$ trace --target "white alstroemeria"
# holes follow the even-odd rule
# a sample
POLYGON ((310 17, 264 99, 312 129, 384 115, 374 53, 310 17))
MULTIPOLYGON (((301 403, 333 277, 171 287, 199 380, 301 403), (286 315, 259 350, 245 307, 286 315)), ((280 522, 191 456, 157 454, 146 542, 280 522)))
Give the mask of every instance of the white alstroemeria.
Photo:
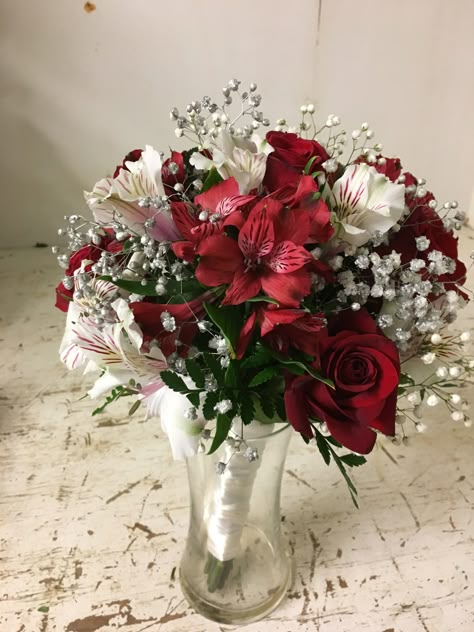
POLYGON ((74 297, 68 308, 65 331, 60 348, 60 359, 70 370, 85 366, 85 372, 94 370, 95 366, 93 362, 89 361, 81 347, 76 344, 73 332, 74 326, 80 321, 82 312, 92 307, 98 301, 112 300, 118 293, 118 288, 110 282, 94 277, 89 282, 86 287, 87 292, 81 292, 82 288, 80 280, 80 275, 84 273, 89 265, 95 263, 90 260, 83 260, 80 267, 74 273, 74 297))
POLYGON ((69 307, 67 324, 60 352, 61 358, 68 368, 85 367, 85 372, 96 370, 104 371, 97 380, 88 394, 93 398, 97 398, 115 386, 128 384, 131 379, 143 385, 151 383, 159 383, 159 373, 167 367, 166 358, 158 347, 143 351, 143 335, 138 325, 134 320, 133 313, 124 299, 118 299, 111 304, 116 313, 118 322, 105 324, 99 328, 93 318, 81 314, 81 308, 73 303, 69 307))
POLYGON ((170 241, 178 239, 180 235, 173 221, 170 210, 166 208, 158 208, 152 204, 148 205, 138 202, 148 199, 151 203, 165 196, 161 175, 162 163, 160 153, 147 144, 139 160, 135 162, 126 162, 127 169, 120 169, 118 176, 114 178, 105 178, 96 183, 91 192, 84 192, 85 199, 97 222, 108 226, 115 221, 123 222, 133 233, 144 234, 145 230, 144 224, 148 220, 154 220, 154 225, 146 230, 149 235, 159 241, 170 241))
MULTIPOLYGON (((183 459, 195 455, 198 450, 201 434, 207 422, 204 418, 200 409, 196 411, 197 415, 196 419, 187 419, 185 414, 192 406, 186 396, 176 392, 165 386, 161 388, 151 385, 142 389, 143 400, 146 405, 149 416, 156 416, 160 418, 163 430, 168 437, 174 460, 183 459)), ((190 378, 184 377, 182 378, 191 389, 195 385, 190 378)))
POLYGON ((212 154, 212 160, 197 152, 191 156, 190 163, 200 170, 209 170, 214 166, 223 179, 233 177, 237 181, 240 195, 245 195, 260 185, 263 180, 265 174, 267 157, 273 150, 266 140, 255 134, 249 139, 234 136, 225 130, 221 130, 209 149, 212 154))
POLYGON ((335 239, 357 246, 361 246, 371 239, 378 232, 385 233, 396 224, 403 214, 405 206, 405 187, 401 184, 394 184, 382 174, 378 173, 375 168, 366 164, 357 164, 348 166, 341 178, 336 181, 327 199, 328 204, 333 212, 334 223, 340 227, 335 239))

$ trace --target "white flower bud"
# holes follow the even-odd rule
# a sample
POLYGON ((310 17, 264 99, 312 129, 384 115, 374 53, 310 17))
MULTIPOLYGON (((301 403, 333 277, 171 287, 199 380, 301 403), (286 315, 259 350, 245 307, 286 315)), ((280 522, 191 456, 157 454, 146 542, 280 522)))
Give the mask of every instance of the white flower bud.
POLYGON ((432 407, 436 406, 439 402, 439 399, 437 395, 433 394, 432 394, 427 398, 426 402, 428 406, 432 407))

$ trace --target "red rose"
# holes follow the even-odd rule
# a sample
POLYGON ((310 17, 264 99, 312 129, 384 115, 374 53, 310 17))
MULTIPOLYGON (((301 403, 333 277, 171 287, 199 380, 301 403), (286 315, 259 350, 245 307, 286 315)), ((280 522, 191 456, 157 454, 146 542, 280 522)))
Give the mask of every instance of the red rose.
POLYGON ((129 171, 129 170, 126 166, 126 162, 134 162, 138 161, 141 157, 143 150, 141 149, 136 149, 131 151, 125 156, 121 165, 117 165, 114 172, 113 177, 114 178, 118 177, 120 170, 123 169, 129 171))
MULTIPOLYGON (((454 272, 441 275, 435 279, 444 284, 447 290, 455 290, 467 300, 468 296, 456 286, 464 284, 466 279, 466 267, 458 258, 458 239, 444 227, 443 223, 437 212, 429 207, 423 198, 423 204, 413 207, 412 211, 403 224, 399 232, 394 234, 387 245, 377 250, 381 254, 388 254, 394 250, 401 254, 401 263, 405 264, 416 258, 423 259, 428 262, 428 254, 435 250, 454 260, 456 266, 454 272), (423 251, 417 251, 416 238, 426 236, 429 241, 429 247, 423 251)), ((427 201, 433 198, 432 193, 427 193, 427 201)), ((424 276, 428 277, 428 273, 424 272, 424 276)))
MULTIPOLYGON (((92 244, 84 246, 70 256, 68 268, 65 273, 66 276, 73 277, 76 270, 81 267, 82 261, 87 260, 96 263, 100 258, 103 250, 116 254, 122 251, 123 247, 123 243, 116 240, 113 231, 106 229, 108 234, 102 237, 101 242, 98 246, 92 244)), ((73 289, 67 289, 61 281, 56 288, 56 302, 55 306, 62 311, 67 312, 73 295, 73 289)), ((86 271, 90 270, 92 264, 86 267, 86 271)))
MULTIPOLYGON (((66 276, 74 276, 75 271, 80 268, 83 260, 90 260, 94 262, 98 261, 102 252, 102 248, 94 245, 89 245, 81 248, 72 254, 69 261, 69 265, 65 273, 66 276)), ((66 313, 73 295, 73 289, 67 289, 61 281, 56 288, 56 300, 55 307, 66 313)))
POLYGON ((135 321, 140 327, 146 339, 150 340, 154 338, 158 341, 161 349, 166 357, 174 352, 179 351, 181 355, 185 356, 194 337, 198 331, 197 320, 205 316, 204 301, 209 300, 209 294, 205 294, 187 303, 177 304, 157 304, 144 301, 132 303, 129 306, 134 315, 135 321), (167 312, 176 320, 176 328, 173 332, 165 331, 160 318, 163 312, 167 312))
POLYGON ((354 161, 355 164, 364 163, 374 167, 376 171, 384 175, 388 178, 393 182, 395 182, 401 174, 402 166, 400 160, 397 158, 390 158, 383 156, 380 154, 376 156, 377 160, 383 158, 384 161, 382 165, 377 162, 373 163, 368 163, 366 156, 361 156, 354 161))
POLYGON ((395 418, 400 369, 399 355, 395 344, 382 334, 367 311, 362 310, 358 312, 341 312, 330 321, 328 334, 320 337, 320 372, 335 383, 334 389, 309 376, 292 376, 287 379, 285 402, 288 419, 297 431, 308 437, 313 436, 310 418, 326 422, 331 435, 344 446, 358 453, 367 454, 372 450, 376 440, 375 429, 392 436, 395 431, 395 418))
POLYGON ((314 159, 311 165, 310 174, 321 169, 321 164, 330 158, 324 147, 315 141, 303 139, 292 133, 271 131, 266 135, 266 139, 273 149, 267 159, 266 171, 263 183, 270 192, 285 186, 296 186, 309 160, 314 159))
POLYGON ((172 151, 171 156, 163 163, 161 171, 162 181, 164 185, 165 193, 168 195, 175 193, 174 186, 177 184, 183 184, 185 179, 185 173, 184 158, 182 153, 174 151, 172 151), (171 162, 176 166, 170 169, 171 162))

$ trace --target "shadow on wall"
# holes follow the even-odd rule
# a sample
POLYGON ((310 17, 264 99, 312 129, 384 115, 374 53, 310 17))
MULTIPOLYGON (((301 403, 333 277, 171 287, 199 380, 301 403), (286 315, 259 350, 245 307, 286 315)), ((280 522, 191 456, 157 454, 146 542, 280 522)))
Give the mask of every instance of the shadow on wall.
MULTIPOLYGON (((19 82, 17 77, 7 72, 3 64, 0 80, 0 133, 3 149, 0 155, 0 188, 2 192, 0 248, 10 248, 12 244, 28 246, 48 240, 61 222, 63 215, 83 207, 82 184, 66 165, 60 154, 49 139, 44 131, 34 124, 28 112, 33 106, 33 99, 26 85, 19 82), (39 227, 38 234, 32 234, 31 219, 39 215, 43 218, 40 223, 34 222, 39 227), (22 209, 21 213, 9 211, 18 208, 22 209)), ((55 116, 56 107, 52 103, 48 107, 51 117, 55 116)))

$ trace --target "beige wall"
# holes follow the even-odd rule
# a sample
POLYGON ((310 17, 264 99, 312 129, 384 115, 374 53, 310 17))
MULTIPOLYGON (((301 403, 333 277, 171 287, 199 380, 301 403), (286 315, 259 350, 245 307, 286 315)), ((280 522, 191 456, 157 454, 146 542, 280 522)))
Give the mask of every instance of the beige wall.
POLYGON ((63 214, 82 209, 82 191, 108 172, 128 149, 149 143, 166 151, 168 145, 184 146, 175 139, 167 111, 205 93, 218 96, 221 86, 232 76, 259 83, 264 99, 264 109, 271 119, 296 112, 300 103, 309 99, 320 106, 322 114, 339 113, 349 130, 367 119, 388 153, 402 155, 406 167, 429 179, 440 200, 456 197, 465 209, 469 205, 473 188, 474 90, 473 45, 474 0, 330 0, 259 0, 240 0, 234 3, 211 0, 168 2, 156 0, 96 0, 97 10, 86 14, 82 0, 2 0, 0 11, 0 129, 2 144, 0 159, 1 215, 0 247, 29 245, 41 240, 52 243, 63 214))

